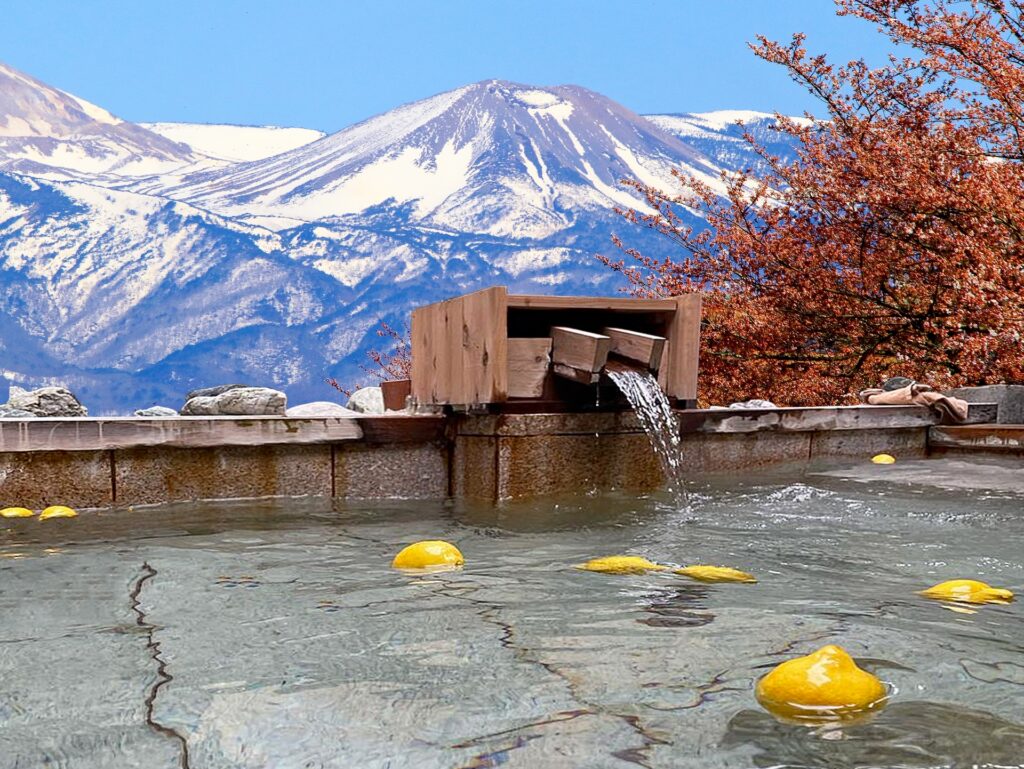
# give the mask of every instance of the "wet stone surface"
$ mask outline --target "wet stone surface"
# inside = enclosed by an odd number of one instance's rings
[[[608,495],[561,497],[521,505],[453,507],[427,502],[332,508],[325,503],[233,504],[90,514],[61,522],[5,521],[0,526],[0,729],[5,749],[0,766],[137,767],[190,767],[735,767],[791,765],[808,767],[1013,765],[1024,752],[1020,707],[1024,665],[1020,605],[988,606],[964,615],[914,592],[949,575],[968,575],[1009,586],[1024,584],[1022,489],[979,499],[939,492],[921,482],[891,483],[876,478],[759,476],[716,485],[691,484],[692,511],[677,510],[663,497]],[[828,729],[782,724],[757,707],[752,684],[775,663],[838,642],[894,690],[891,704],[871,722]],[[631,553],[669,564],[710,563],[737,566],[758,575],[757,585],[705,585],[666,572],[627,576],[601,575],[572,568],[589,557]],[[424,538],[449,539],[468,557],[465,570],[412,576],[389,569],[390,559],[405,543]]]

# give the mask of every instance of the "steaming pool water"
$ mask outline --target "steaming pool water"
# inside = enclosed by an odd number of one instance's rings
[[[1021,602],[958,612],[914,592],[946,578],[971,577],[1016,590],[1024,586],[1024,484],[1020,471],[935,460],[803,475],[765,475],[690,484],[691,512],[674,509],[663,496],[599,495],[485,509],[422,502],[336,507],[310,501],[251,502],[89,514],[72,521],[3,521],[0,540],[0,767],[786,767],[1024,766],[1024,625]],[[758,707],[753,683],[773,665],[828,643],[839,643],[892,689],[889,705],[870,721],[834,728],[782,723]],[[662,562],[726,564],[754,572],[759,583],[707,585],[672,574],[605,576],[571,568],[593,556],[634,553]],[[403,544],[429,537],[455,542],[468,559],[463,571],[413,577],[390,569],[390,559]],[[985,478],[984,491],[962,488],[965,477]]]

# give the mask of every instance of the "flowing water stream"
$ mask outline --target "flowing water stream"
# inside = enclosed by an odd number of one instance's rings
[[[608,366],[605,370],[609,377],[628,400],[647,435],[659,461],[669,490],[679,508],[687,507],[688,503],[682,458],[679,426],[667,397],[651,373],[620,366]]]

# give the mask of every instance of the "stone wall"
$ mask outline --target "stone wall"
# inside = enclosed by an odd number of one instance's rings
[[[0,420],[0,506],[19,505],[38,509],[53,503],[85,508],[129,506],[193,500],[309,495],[347,500],[456,498],[496,503],[507,499],[615,489],[642,492],[658,488],[663,481],[659,465],[634,415],[628,412],[462,416],[382,416],[354,418],[214,417]],[[729,473],[783,464],[799,465],[868,456],[883,451],[905,458],[926,456],[933,415],[922,407],[842,407],[838,408],[678,411],[684,460],[692,473]],[[996,407],[978,403],[971,407],[971,422],[994,422]]]

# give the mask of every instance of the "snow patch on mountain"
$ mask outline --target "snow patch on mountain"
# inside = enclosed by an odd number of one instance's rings
[[[221,124],[204,124],[164,122],[160,123],[139,123],[142,127],[178,143],[186,144],[196,152],[209,157],[234,162],[244,162],[264,159],[308,144],[327,136],[323,132],[305,128],[266,126],[245,126]]]

